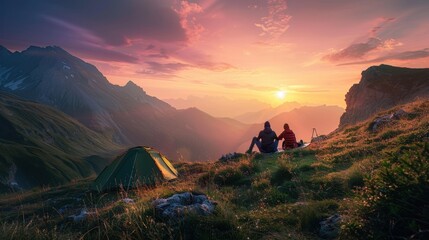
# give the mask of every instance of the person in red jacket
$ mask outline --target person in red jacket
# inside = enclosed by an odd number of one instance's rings
[[[284,125],[284,130],[278,137],[279,142],[280,140],[284,139],[283,144],[282,142],[282,147],[284,150],[288,149],[292,149],[298,147],[299,145],[296,140],[296,137],[293,131],[290,129],[288,124],[286,122]]]
[[[258,137],[253,138],[249,148],[249,149],[245,152],[249,154],[252,152],[254,145],[256,145],[261,153],[270,153],[277,152],[278,143],[279,141],[275,132],[271,129],[270,124],[267,120],[264,124],[264,128],[261,132],[260,130]]]

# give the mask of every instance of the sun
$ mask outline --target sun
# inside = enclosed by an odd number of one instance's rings
[[[279,99],[284,99],[286,95],[286,92],[282,90],[281,91],[277,91],[276,93],[276,97]]]

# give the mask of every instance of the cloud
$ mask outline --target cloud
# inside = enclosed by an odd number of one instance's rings
[[[406,51],[387,55],[373,59],[369,60],[353,62],[339,64],[339,66],[346,65],[366,64],[371,63],[376,63],[391,60],[403,60],[401,61],[411,60],[429,57],[429,48],[425,48],[425,49],[414,51]]]
[[[166,63],[151,61],[144,62],[148,67],[143,70],[138,72],[139,74],[152,75],[164,77],[171,76],[175,76],[175,73],[184,70],[192,68],[202,69],[219,72],[228,70],[229,69],[236,68],[228,63],[206,62],[200,62],[196,64],[176,62],[172,62]]]
[[[119,62],[133,63],[137,63],[139,59],[133,56],[120,52],[112,50],[109,50],[101,47],[95,46],[91,46],[80,44],[71,44],[67,46],[73,50],[71,51],[77,51],[81,53],[79,57],[85,57],[90,58],[96,60],[106,61]]]
[[[375,37],[376,37],[383,28],[386,28],[387,25],[397,20],[396,19],[396,18],[391,17],[389,18],[383,17],[375,20],[375,25],[370,31],[370,36]]]
[[[177,62],[171,63],[159,63],[157,62],[150,61],[144,63],[149,67],[138,73],[150,75],[173,75],[178,71],[180,71],[186,69],[190,67],[190,65]]]
[[[121,61],[131,63],[137,62],[136,56],[139,52],[151,51],[160,45],[185,45],[198,34],[202,27],[196,23],[193,15],[201,11],[197,4],[172,0],[127,0],[119,1],[115,0],[93,1],[82,0],[66,1],[44,0],[35,1],[16,0],[12,1],[2,1],[0,11],[0,22],[5,24],[1,24],[0,31],[0,41],[11,48],[18,49],[26,48],[30,45],[57,45],[86,58],[109,61]],[[149,57],[160,58],[168,58],[167,54],[151,52]],[[174,9],[176,2],[180,3],[178,8]]]
[[[194,15],[202,12],[203,10],[201,6],[196,3],[191,3],[187,1],[181,1],[180,0],[178,9],[176,11],[178,14],[180,18],[180,23],[183,29],[185,29],[187,35],[189,39],[189,40],[194,41],[199,39],[200,35],[204,30],[204,27],[200,24],[198,24]]]
[[[373,51],[378,50],[390,50],[397,46],[403,45],[394,39],[390,39],[382,41],[381,39],[377,38],[370,38],[366,41],[368,42],[351,44],[351,45],[339,51],[328,54],[322,57],[322,60],[333,62],[337,62],[345,60],[356,59],[361,58]]]
[[[260,36],[267,36],[275,40],[279,38],[286,32],[289,27],[289,22],[292,17],[286,14],[287,4],[285,0],[268,0],[267,5],[268,11],[268,15],[260,19],[260,22],[255,24],[255,26],[261,29]]]
[[[237,68],[230,64],[222,62],[200,62],[196,63],[195,67],[201,68],[212,71],[219,72],[225,71],[230,69],[234,69]]]
[[[151,51],[151,53],[146,55],[145,57],[152,58],[158,58],[165,59],[169,59],[170,57],[165,49],[162,49],[162,48],[158,51],[157,52],[154,48],[152,49],[156,51]]]
[[[122,45],[126,45],[130,40],[137,39],[152,39],[169,42],[173,41],[187,41],[185,29],[180,25],[180,17],[167,3],[171,1],[145,0],[129,0],[119,1],[115,0],[93,1],[82,0],[66,1],[40,0],[34,3],[22,0],[10,1],[2,2],[2,12],[4,20],[14,24],[4,24],[2,28],[6,34],[13,34],[18,33],[11,28],[20,28],[20,31],[32,35],[36,33],[41,29],[45,32],[50,32],[46,36],[48,39],[56,37],[63,27],[42,19],[46,16],[64,21],[87,30],[102,40],[107,44],[115,46]]]

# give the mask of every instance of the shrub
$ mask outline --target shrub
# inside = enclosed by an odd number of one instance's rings
[[[308,172],[314,170],[314,167],[309,165],[303,165],[299,167],[298,170],[298,171],[303,172]]]
[[[357,208],[351,211],[352,215],[351,220],[344,225],[344,236],[351,237],[361,238],[364,234],[373,239],[404,238],[409,238],[420,231],[425,231],[429,230],[429,144],[423,145],[414,145],[414,149],[402,151],[392,154],[385,160],[381,162],[380,168],[375,171],[372,178],[366,179],[365,186],[360,192],[356,202]]]
[[[243,175],[241,171],[239,169],[235,169],[231,167],[228,167],[215,173],[213,180],[216,184],[221,186],[226,185],[230,185],[228,186],[240,184],[239,183],[239,181],[243,179]]]
[[[288,182],[283,183],[283,185],[278,187],[278,190],[282,192],[287,193],[288,197],[288,200],[291,202],[295,202],[299,197],[300,193],[297,186],[295,182],[290,181]]]
[[[238,229],[236,224],[231,217],[220,214],[218,212],[213,215],[209,216],[191,216],[186,219],[181,227],[181,236],[176,236],[175,240],[176,239],[245,239],[241,232]]]
[[[284,203],[285,203],[291,200],[290,199],[287,193],[279,191],[277,188],[271,188],[269,192],[268,191],[265,198],[265,202],[270,206],[273,206]]]
[[[379,137],[383,140],[384,140],[390,139],[397,136],[403,132],[399,130],[390,130],[385,132]]]
[[[261,173],[259,176],[254,179],[251,185],[252,190],[258,191],[262,191],[267,189],[271,187],[271,184],[269,178],[269,172],[268,171]]]
[[[320,226],[320,221],[332,214],[338,209],[338,205],[335,201],[329,200],[323,200],[325,201],[311,202],[302,206],[301,206],[297,213],[297,216],[299,220],[300,226],[302,230],[307,231],[314,232],[318,230]]]
[[[319,200],[336,198],[336,199],[344,197],[345,193],[346,193],[344,180],[338,177],[334,177],[327,180],[323,180],[315,181],[312,182],[312,186],[315,191],[315,199]]]
[[[287,163],[284,162],[284,161],[280,161],[282,162],[279,162],[279,167],[273,174],[271,178],[271,184],[274,185],[280,185],[285,181],[289,181],[292,179],[292,175],[291,170]]]
[[[348,177],[347,183],[349,188],[352,189],[358,187],[363,187],[364,185],[364,178],[361,172],[357,171],[353,171]]]
[[[239,170],[241,171],[244,176],[249,176],[259,171],[259,169],[257,165],[255,163],[251,162],[242,162],[239,166]]]
[[[356,127],[351,127],[344,130],[345,135],[346,133],[355,132],[361,127],[359,126],[354,126]]]
[[[214,171],[209,171],[203,174],[197,179],[197,183],[201,186],[204,187],[208,185],[213,182],[214,175],[215,175]]]

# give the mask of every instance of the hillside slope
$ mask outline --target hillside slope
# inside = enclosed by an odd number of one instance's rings
[[[25,101],[0,91],[0,177],[2,185],[18,184],[19,187],[25,188],[49,184],[54,185],[68,182],[73,179],[90,176],[95,173],[94,169],[102,166],[94,166],[92,162],[83,159],[90,155],[111,153],[117,151],[120,147],[108,140],[108,137],[90,130],[75,120],[55,109],[37,103]],[[101,162],[96,164],[107,165]]]
[[[60,187],[34,192],[17,193],[0,196],[0,218],[4,224],[0,231],[0,237],[13,235],[15,239],[34,237],[45,238],[52,236],[59,238],[91,238],[198,239],[333,239],[338,236],[342,239],[381,239],[408,238],[419,233],[419,229],[429,229],[427,203],[429,194],[427,173],[429,164],[428,159],[419,157],[421,152],[429,153],[429,101],[418,101],[378,113],[377,117],[403,110],[408,114],[383,125],[374,132],[372,127],[373,119],[354,125],[341,128],[327,136],[326,140],[313,144],[308,148],[272,154],[255,154],[222,161],[207,163],[174,163],[181,176],[176,181],[158,185],[154,188],[141,188],[127,192],[95,193],[83,194],[92,181],[86,180]],[[180,224],[175,225],[173,220],[158,217],[152,203],[154,199],[167,197],[185,191],[192,191],[206,194],[217,203],[215,212],[211,215],[184,214],[180,219]],[[68,216],[79,213],[83,208],[93,213],[81,222],[72,222]],[[390,179],[401,179],[400,185],[387,184],[386,188],[371,192],[374,187],[382,187],[383,175]],[[322,222],[330,217],[342,221],[330,223],[322,232]],[[391,169],[396,170],[395,177],[388,177]],[[30,221],[44,217],[45,221]],[[412,162],[403,159],[410,155]],[[417,235],[422,240],[428,235]],[[368,207],[370,211],[366,213],[363,207]],[[412,219],[412,224],[408,224],[408,219]],[[16,208],[23,209],[17,213]]]

